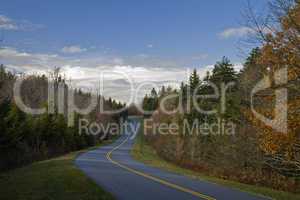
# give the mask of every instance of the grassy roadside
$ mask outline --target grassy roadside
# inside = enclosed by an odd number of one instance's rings
[[[158,156],[155,150],[150,146],[145,143],[142,132],[138,134],[135,144],[131,153],[135,159],[151,166],[159,168],[179,174],[181,174],[197,179],[211,182],[226,186],[250,193],[264,196],[269,197],[273,199],[280,200],[300,200],[300,195],[279,191],[273,190],[269,188],[254,186],[240,183],[232,181],[229,181],[213,177],[206,176],[200,173],[187,169],[182,168],[164,160]]]
[[[95,147],[89,149],[71,153],[57,158],[34,163],[28,166],[0,174],[0,199],[3,200],[47,200],[53,199],[58,200],[110,200],[114,199],[112,195],[106,192],[98,186],[78,169],[74,166],[74,160],[79,154],[95,148]],[[104,145],[113,141],[108,141],[98,146]]]

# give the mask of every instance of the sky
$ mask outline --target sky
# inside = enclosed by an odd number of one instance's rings
[[[250,32],[243,24],[242,12],[246,7],[246,0],[232,0],[228,1],[210,0],[126,0],[103,0],[75,1],[67,0],[63,1],[53,0],[49,1],[31,0],[22,1],[16,0],[2,0],[0,10],[0,62],[6,65],[8,69],[16,72],[33,73],[45,73],[55,67],[60,67],[63,74],[77,87],[93,90],[99,86],[100,73],[104,71],[104,95],[128,102],[131,90],[130,83],[133,82],[133,89],[142,97],[152,86],[175,85],[187,79],[187,75],[193,68],[197,68],[201,76],[205,75],[207,70],[211,70],[215,62],[226,56],[234,63],[237,70],[241,68],[244,58],[241,54],[239,44]],[[266,8],[266,0],[250,0],[251,5],[260,10]]]

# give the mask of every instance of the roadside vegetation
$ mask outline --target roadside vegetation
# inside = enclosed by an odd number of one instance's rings
[[[68,127],[67,122],[67,117],[69,113],[67,111],[67,99],[59,103],[64,106],[65,113],[58,113],[58,102],[53,102],[54,106],[54,112],[49,112],[48,107],[48,84],[53,84],[54,92],[56,99],[58,95],[58,85],[63,85],[66,94],[71,91],[69,87],[65,82],[63,75],[59,73],[59,69],[55,69],[54,72],[48,75],[26,75],[14,74],[6,70],[2,64],[0,67],[0,158],[0,172],[29,164],[35,161],[47,159],[96,145],[101,141],[99,139],[103,133],[96,135],[89,134],[84,132],[80,135],[79,126],[79,119],[84,118],[92,121],[96,121],[104,125],[111,122],[117,122],[121,114],[119,115],[103,115],[96,109],[86,116],[75,114],[73,127]],[[46,108],[48,111],[40,115],[32,115],[24,112],[17,106],[13,97],[13,86],[17,79],[23,79],[21,97],[25,105],[31,108]],[[79,89],[72,89],[74,92],[74,100],[76,105],[80,108],[84,108],[88,104],[92,93],[83,92]],[[115,109],[123,107],[124,105],[111,99],[105,99],[101,96],[98,96],[98,106],[102,99],[106,108]]]
[[[185,168],[179,166],[160,157],[156,150],[150,145],[145,140],[143,133],[143,129],[141,128],[139,133],[136,138],[134,146],[130,154],[137,160],[146,164],[150,166],[156,167],[167,171],[183,175],[196,179],[210,182],[222,185],[260,196],[263,196],[278,200],[300,200],[300,195],[271,189],[266,187],[255,186],[241,183],[235,181],[231,181],[207,175],[203,172],[199,172]]]
[[[60,157],[55,158],[34,163],[30,165],[3,173],[0,174],[0,186],[1,200],[39,200],[44,199],[67,200],[112,200],[114,199],[112,195],[106,192],[97,185],[85,175],[74,165],[74,161],[78,154],[82,153],[87,150],[83,150],[81,151],[73,152]]]
[[[254,12],[250,9],[247,22],[252,36],[258,47],[252,49],[245,61],[241,71],[234,70],[234,65],[228,58],[224,57],[214,65],[213,69],[202,78],[195,69],[191,74],[188,81],[182,83],[180,89],[164,86],[158,91],[154,89],[144,97],[143,106],[145,110],[154,112],[149,116],[150,122],[147,126],[145,140],[156,152],[160,157],[178,166],[211,176],[222,179],[294,193],[300,193],[300,116],[299,112],[300,102],[300,2],[295,0],[273,0],[270,4],[270,9],[266,21],[256,17]],[[284,113],[284,94],[278,95],[283,88],[287,90],[287,127],[286,131],[281,131],[262,121],[254,114],[253,109],[266,118],[273,119],[280,114]],[[214,95],[216,90],[222,92],[222,84],[227,85],[232,83],[224,95],[224,106],[221,95],[215,98],[199,98],[193,103],[193,95]],[[175,124],[179,126],[178,134],[168,133],[160,134],[158,124]],[[268,86],[251,96],[251,92],[261,80],[267,80]],[[285,121],[283,117],[274,124],[278,127],[284,127]],[[213,124],[217,126],[217,134],[204,126]],[[213,115],[202,112],[198,108],[207,111],[213,111]],[[168,114],[163,110],[162,105],[169,111],[176,111]],[[286,70],[286,79],[284,74]]]

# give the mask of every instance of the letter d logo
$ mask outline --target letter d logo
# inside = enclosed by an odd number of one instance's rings
[[[275,130],[282,133],[287,133],[288,126],[287,121],[287,114],[288,110],[287,106],[288,94],[288,90],[285,88],[276,89],[275,92],[276,99],[275,104],[275,115],[274,119],[270,119],[266,117],[259,113],[254,109],[253,98],[256,93],[260,91],[271,87],[271,81],[269,77],[265,77],[255,86],[251,92],[251,109],[257,119],[258,119],[268,126],[272,127]],[[286,67],[284,68],[276,71],[274,76],[275,82],[276,85],[280,85],[285,84],[288,82],[288,71]]]

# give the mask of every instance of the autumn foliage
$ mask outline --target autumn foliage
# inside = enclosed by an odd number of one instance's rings
[[[224,123],[231,121],[237,125],[235,136],[221,135],[193,135],[187,136],[183,134],[175,135],[155,135],[147,134],[147,140],[156,150],[161,157],[176,164],[208,174],[222,178],[294,192],[300,192],[299,184],[300,172],[300,40],[300,2],[295,0],[274,0],[270,5],[271,9],[272,23],[260,28],[261,46],[253,49],[244,64],[244,68],[238,73],[232,71],[230,61],[224,58],[216,64],[212,72],[207,74],[201,81],[195,70],[191,75],[188,83],[182,83],[181,88],[162,92],[156,92],[160,95],[156,99],[159,103],[163,96],[174,94],[183,95],[183,99],[174,99],[167,104],[171,108],[176,108],[178,104],[182,103],[185,112],[186,105],[186,91],[200,86],[202,94],[209,94],[211,91],[207,85],[207,80],[219,86],[221,81],[232,81],[237,84],[226,95],[226,104],[228,108],[225,113],[220,112],[219,101],[207,100],[198,102],[201,108],[211,109],[215,108],[218,112],[212,116],[206,116],[198,112],[191,106],[191,112],[186,113],[178,112],[167,115],[158,106],[152,116],[153,123],[170,123],[174,122],[180,125],[180,133],[184,132],[182,123],[185,118],[190,122],[197,118],[200,122],[214,122],[220,119]],[[287,90],[287,131],[283,133],[264,123],[253,113],[252,108],[258,113],[270,119],[275,119],[275,106],[284,107],[284,100],[276,101],[277,91],[283,88]],[[269,87],[258,92],[251,99],[251,91],[263,79],[269,80]],[[278,76],[278,71],[287,70],[286,81],[283,73]],[[276,123],[280,126],[286,122],[282,120]],[[153,134],[153,129],[148,132]]]

